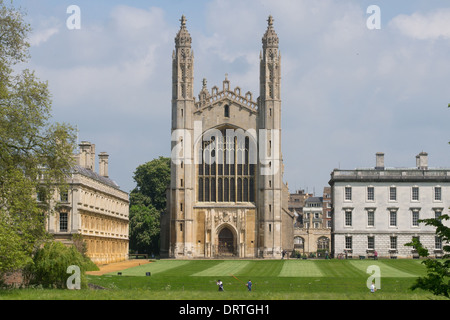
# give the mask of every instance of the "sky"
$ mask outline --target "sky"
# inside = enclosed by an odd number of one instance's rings
[[[53,99],[51,121],[68,123],[78,128],[78,141],[89,141],[95,144],[97,154],[104,151],[109,153],[109,175],[124,191],[129,192],[136,186],[133,176],[137,167],[160,156],[171,156],[171,60],[181,16],[185,14],[195,56],[194,69],[194,92],[197,97],[202,87],[202,79],[207,78],[209,90],[216,85],[220,88],[227,73],[231,88],[240,87],[243,92],[251,91],[256,100],[259,95],[259,55],[262,48],[261,39],[267,28],[267,17],[272,14],[281,52],[282,148],[285,180],[291,193],[301,189],[320,196],[334,168],[349,169],[375,166],[375,153],[385,152],[385,167],[415,167],[415,155],[423,151],[429,153],[429,167],[450,167],[450,132],[448,124],[450,112],[450,3],[446,0],[318,0],[194,0],[121,1],[117,0],[15,0],[14,5],[22,8],[33,31],[29,37],[31,57],[26,67],[35,71],[38,78],[48,82]],[[78,20],[73,20],[75,12],[67,9],[72,5],[79,7]],[[72,28],[74,21],[80,21],[79,28]],[[378,11],[367,10],[377,5]]]

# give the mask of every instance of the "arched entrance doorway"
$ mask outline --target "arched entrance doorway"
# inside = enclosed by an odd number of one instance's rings
[[[230,256],[234,255],[234,237],[232,231],[228,228],[224,228],[219,232],[218,239],[218,243],[219,241],[218,248],[218,252],[220,256]]]

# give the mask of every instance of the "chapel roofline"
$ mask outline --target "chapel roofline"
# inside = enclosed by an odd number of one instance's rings
[[[241,88],[238,86],[231,90],[230,83],[227,73],[223,82],[222,90],[219,91],[219,88],[216,86],[212,86],[210,93],[207,88],[207,83],[206,78],[202,80],[203,85],[202,89],[199,94],[199,100],[196,104],[197,109],[202,109],[211,106],[217,102],[221,100],[227,99],[247,108],[254,113],[258,112],[258,103],[255,101],[253,101],[253,94],[249,91],[244,94],[246,95],[241,95]]]

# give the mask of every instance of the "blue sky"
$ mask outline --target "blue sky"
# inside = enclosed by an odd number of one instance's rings
[[[106,150],[110,155],[109,175],[127,192],[134,188],[133,173],[137,166],[160,156],[170,156],[171,86],[171,56],[182,13],[188,18],[187,26],[193,39],[195,94],[200,92],[203,78],[208,79],[208,87],[220,86],[227,72],[232,88],[240,86],[243,92],[251,91],[256,98],[259,94],[259,52],[269,13],[275,18],[274,26],[279,36],[282,59],[282,146],[285,174],[284,179],[292,192],[300,188],[320,195],[334,168],[375,167],[375,152],[384,152],[386,167],[415,167],[415,155],[422,151],[429,152],[429,165],[433,167],[450,167],[450,131],[448,127],[450,94],[450,3],[446,0],[375,1],[337,0],[250,0],[246,1],[228,0],[105,1],[15,0],[15,4],[24,8],[33,31],[30,38],[32,57],[27,67],[35,70],[39,78],[48,81],[53,97],[53,121],[72,123],[79,128],[79,140],[95,142],[97,154]],[[81,12],[81,30],[70,30],[66,27],[67,9],[71,5],[79,5]],[[366,11],[371,4],[380,7],[381,30],[369,30],[365,23],[370,16]]]

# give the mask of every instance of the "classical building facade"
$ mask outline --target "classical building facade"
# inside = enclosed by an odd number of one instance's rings
[[[325,257],[325,253],[330,251],[331,228],[327,225],[329,220],[326,216],[327,212],[324,208],[324,197],[318,197],[311,195],[304,200],[304,206],[299,211],[299,207],[295,212],[296,218],[294,225],[294,249],[298,255],[298,253],[308,255],[312,254],[315,256]]]
[[[108,154],[103,152],[98,155],[99,161],[99,173],[95,172],[95,145],[88,142],[82,142],[79,146],[80,153],[75,155],[77,164],[73,168],[71,176],[68,180],[68,191],[55,193],[52,202],[54,213],[48,215],[46,225],[47,231],[54,235],[55,240],[68,244],[73,243],[74,235],[80,235],[87,247],[87,254],[94,263],[103,264],[121,261],[128,259],[129,209],[128,194],[120,189],[118,185],[108,177]]]
[[[194,95],[194,58],[191,45],[192,39],[186,27],[186,18],[182,16],[181,27],[175,39],[175,48],[172,59],[173,72],[172,113],[172,155],[171,182],[168,192],[168,209],[161,221],[161,256],[180,258],[206,257],[210,258],[232,256],[246,258],[281,258],[283,250],[291,251],[293,246],[293,215],[287,210],[288,190],[283,180],[283,169],[281,147],[281,99],[280,95],[281,77],[281,59],[278,46],[279,40],[273,26],[273,19],[269,16],[267,29],[262,39],[262,50],[260,58],[260,96],[255,100],[251,92],[243,93],[240,87],[232,88],[227,75],[221,88],[214,86],[209,91],[205,78],[197,101]]]
[[[432,256],[441,256],[443,245],[441,238],[436,237],[435,228],[418,222],[422,219],[435,218],[443,214],[447,214],[450,206],[450,168],[428,168],[428,155],[422,151],[416,158],[416,167],[408,168],[386,168],[384,164],[384,153],[377,153],[375,168],[348,170],[335,169],[331,174],[331,179],[329,183],[332,189],[333,215],[332,246],[335,255],[346,253],[353,257],[373,255],[376,250],[379,257],[388,257],[411,258],[417,254],[413,248],[404,245],[417,236]]]

